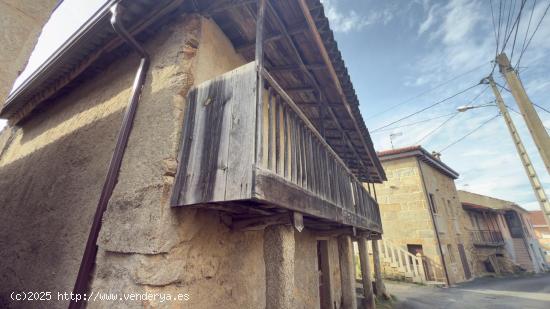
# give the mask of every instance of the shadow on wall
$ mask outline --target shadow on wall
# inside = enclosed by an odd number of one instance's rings
[[[60,138],[54,142],[43,147],[40,151],[31,153],[25,157],[0,168],[0,204],[2,208],[0,219],[3,223],[0,227],[0,241],[2,249],[0,253],[0,297],[8,300],[10,291],[27,290],[71,291],[74,283],[98,198],[112,150],[114,136],[122,115],[118,112],[100,120],[82,127],[71,134]]]

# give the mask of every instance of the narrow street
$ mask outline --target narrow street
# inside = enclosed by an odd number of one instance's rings
[[[452,288],[440,288],[388,281],[386,285],[388,292],[397,298],[394,308],[493,308],[497,309],[508,308],[550,308],[550,274],[544,274],[525,277],[495,278],[485,278],[462,284]]]

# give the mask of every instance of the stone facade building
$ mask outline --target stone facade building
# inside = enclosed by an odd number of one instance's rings
[[[368,191],[386,178],[359,111],[357,98],[320,3],[316,0],[246,1],[121,0],[107,2],[27,80],[10,94],[0,113],[10,124],[9,136],[0,146],[0,244],[0,306],[25,307],[29,305],[9,298],[12,291],[52,291],[55,298],[47,303],[50,308],[82,308],[83,300],[59,298],[57,293],[137,295],[137,301],[88,301],[88,308],[130,307],[249,308],[356,308],[354,264],[352,240],[358,241],[362,261],[366,261],[366,240],[375,247],[383,232],[377,203]],[[145,296],[172,295],[185,293],[185,304]],[[372,308],[372,289],[369,277],[364,277],[365,303]],[[376,291],[383,292],[379,271]]]
[[[465,191],[459,191],[459,197],[464,209],[466,210],[463,222],[471,234],[473,250],[476,256],[476,266],[479,274],[498,271],[495,267],[507,272],[516,271],[515,264],[525,271],[534,272],[542,272],[547,268],[543,254],[536,239],[534,230],[529,218],[529,212],[513,202]],[[495,265],[495,260],[501,265]],[[491,250],[487,249],[492,246]]]
[[[382,184],[375,185],[377,197],[379,202],[384,231],[383,240],[392,244],[414,255],[421,252],[426,280],[450,284],[454,284],[468,280],[471,276],[468,262],[470,258],[464,248],[464,231],[459,221],[462,209],[454,182],[458,174],[436,157],[419,146],[408,147],[380,152],[379,156],[386,173],[388,180]]]

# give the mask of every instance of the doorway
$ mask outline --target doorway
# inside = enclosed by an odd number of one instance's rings
[[[465,277],[467,280],[471,278],[471,271],[468,262],[463,244],[458,244],[458,249],[464,272],[465,276]]]
[[[317,245],[318,274],[320,306],[321,309],[332,309],[331,279],[330,269],[329,254],[329,245],[327,240],[317,240]]]
[[[420,253],[422,256],[422,265],[424,269],[425,275],[425,277],[429,280],[433,280],[428,263],[427,264],[426,258],[424,254],[422,245],[418,244],[407,244],[407,251],[413,255],[416,256],[417,253]],[[412,258],[411,257],[409,261],[412,265],[414,262]]]

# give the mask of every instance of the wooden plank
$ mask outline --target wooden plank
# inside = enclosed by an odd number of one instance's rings
[[[188,170],[189,159],[191,148],[193,127],[195,122],[194,118],[195,118],[197,99],[197,89],[195,87],[189,91],[187,98],[187,106],[184,118],[184,127],[182,133],[183,140],[180,146],[180,151],[178,157],[178,165],[173,190],[172,188],[171,205],[172,207],[181,205],[180,200],[183,190],[187,185],[188,177],[187,168]]]
[[[289,140],[289,136],[288,129],[289,131],[288,114],[288,109],[287,105],[283,103],[283,132],[284,130],[283,138],[283,142],[284,152],[283,159],[284,163],[283,167],[284,173],[284,177],[289,180],[289,144],[290,146]]]
[[[281,106],[280,97],[279,95],[276,95],[274,102],[275,103],[274,107],[275,119],[274,117],[275,128],[274,126],[275,134],[275,168],[274,170],[277,174],[281,174],[281,142],[280,137],[281,137],[280,114],[280,110]]]
[[[226,175],[225,200],[239,200],[251,197],[252,187],[252,177],[253,169],[252,164],[254,161],[255,129],[260,128],[263,117],[258,119],[259,127],[256,126],[256,112],[253,107],[256,103],[257,90],[256,85],[256,77],[254,63],[251,62],[229,73],[231,77],[231,87],[232,95],[231,99],[228,103],[232,111],[230,116],[231,126],[229,133],[229,144],[227,165],[223,166],[227,171]]]
[[[297,168],[298,168],[296,152],[297,145],[296,134],[296,126],[294,116],[292,112],[293,111],[289,111],[288,117],[289,115],[290,129],[290,138],[291,138],[290,142],[291,158],[291,181],[296,184],[298,183],[297,180]]]
[[[302,185],[304,188],[309,190],[310,188],[309,166],[310,162],[307,159],[307,155],[306,157],[307,152],[305,134],[305,128],[302,124],[300,127],[300,144],[302,163],[302,169],[303,167],[302,176],[302,180],[303,184]]]
[[[274,94],[271,87],[269,88],[268,97],[268,146],[267,150],[268,164],[267,163],[268,168],[274,170],[273,165],[274,167],[274,140],[273,136],[274,132],[273,128],[274,124]]]
[[[174,191],[180,191],[176,202],[174,197],[173,203],[179,206],[184,205],[250,198],[252,181],[252,164],[254,160],[255,109],[256,97],[256,76],[254,63],[250,63],[199,85],[189,96],[190,107],[187,112],[182,147]]]
[[[373,225],[370,221],[336,205],[318,197],[310,191],[306,190],[287,181],[283,178],[267,170],[256,169],[256,182],[254,198],[277,206],[283,208],[304,213],[302,214],[325,219],[335,222],[375,232],[380,232],[380,229]]]

